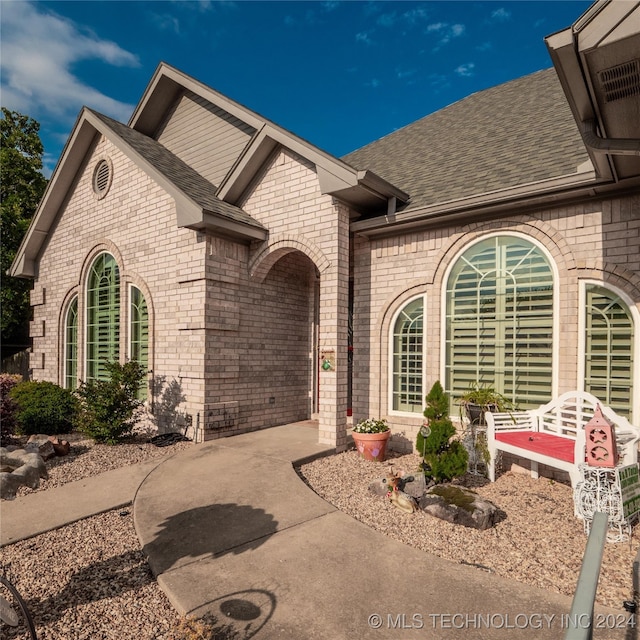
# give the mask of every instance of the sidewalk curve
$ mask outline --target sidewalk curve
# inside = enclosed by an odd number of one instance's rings
[[[281,640],[437,639],[480,638],[485,640],[562,639],[572,599],[504,579],[475,568],[450,562],[401,544],[356,521],[320,498],[296,476],[292,463],[329,452],[317,442],[317,428],[311,423],[298,423],[209,442],[172,456],[154,469],[141,484],[134,502],[134,521],[142,545],[159,583],[179,612],[199,616],[213,614],[221,628],[238,634],[229,637]],[[624,631],[595,631],[595,639],[624,640]]]

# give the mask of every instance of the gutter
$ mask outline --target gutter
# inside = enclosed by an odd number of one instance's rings
[[[604,154],[630,156],[640,156],[640,139],[628,139],[602,138],[597,133],[597,126],[594,119],[590,119],[579,123],[580,130],[584,143],[595,152]]]

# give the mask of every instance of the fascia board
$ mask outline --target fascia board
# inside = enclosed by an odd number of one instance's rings
[[[96,128],[87,120],[88,111],[84,108],[80,113],[64,149],[49,181],[47,187],[25,235],[19,247],[9,272],[13,277],[35,277],[35,260],[57,216],[60,209],[67,197],[68,191],[73,183],[88,151],[94,142],[97,134]]]
[[[381,231],[394,229],[409,224],[415,227],[431,219],[441,219],[448,216],[457,217],[480,210],[510,205],[515,201],[522,202],[528,199],[541,200],[545,198],[551,200],[556,199],[559,192],[574,189],[588,187],[592,188],[597,185],[595,171],[589,170],[584,172],[519,186],[446,202],[438,203],[417,209],[351,223],[351,231],[365,235]]]
[[[239,200],[247,187],[266,160],[275,151],[276,143],[265,135],[263,127],[250,140],[219,186],[217,194],[220,199],[235,205]]]
[[[604,41],[613,37],[613,41],[617,40],[619,35],[611,36],[619,27],[637,8],[640,2],[627,0],[613,0],[594,5],[593,12],[586,12],[574,25],[573,30],[577,37],[578,51],[583,52],[601,45]]]
[[[577,126],[580,131],[581,123],[596,118],[591,97],[583,75],[580,60],[575,50],[573,29],[569,28],[544,38],[555,69]],[[611,167],[607,158],[601,154],[597,154],[585,144],[585,148],[599,176],[607,180],[612,179]]]
[[[267,239],[268,233],[267,229],[262,229],[255,227],[250,227],[229,219],[218,216],[209,212],[205,212],[201,221],[196,224],[184,225],[186,227],[198,230],[206,230],[222,234],[236,239],[240,237],[245,240],[254,240],[263,241]]]
[[[191,91],[226,111],[232,115],[256,129],[260,129],[266,121],[257,114],[213,89],[167,64],[162,62],[158,67],[142,98],[135,109],[129,122],[130,127],[139,130],[140,121],[160,92],[164,90],[163,85],[168,79],[174,83],[173,91],[177,92],[181,89]],[[144,128],[148,131],[157,128],[159,121],[154,121],[152,128],[146,122]]]
[[[246,189],[269,156],[279,147],[287,148],[315,165],[320,188],[322,194],[332,194],[342,190],[360,186],[384,199],[395,197],[404,202],[408,201],[410,196],[370,171],[359,171],[340,160],[287,132],[266,123],[257,134],[256,133],[219,187],[218,196],[229,203],[237,203]]]

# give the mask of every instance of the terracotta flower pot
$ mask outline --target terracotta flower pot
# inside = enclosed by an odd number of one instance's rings
[[[381,462],[385,460],[387,442],[391,434],[391,431],[367,434],[352,432],[353,439],[360,456],[367,460]]]

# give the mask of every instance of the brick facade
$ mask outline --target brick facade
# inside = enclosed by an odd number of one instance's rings
[[[605,283],[625,293],[631,300],[640,301],[640,195],[590,202],[566,208],[548,209],[525,215],[505,216],[498,220],[432,229],[373,240],[360,236],[355,237],[354,268],[355,301],[354,308],[355,343],[354,348],[354,420],[371,415],[386,416],[394,427],[394,446],[403,450],[411,447],[421,422],[421,416],[394,415],[389,406],[389,338],[392,317],[408,300],[420,294],[426,294],[425,330],[426,350],[426,390],[437,380],[443,380],[444,368],[442,347],[443,286],[447,271],[457,256],[474,241],[491,234],[519,234],[539,244],[550,256],[557,272],[556,348],[553,368],[557,369],[554,393],[580,388],[578,360],[579,281],[584,279]]]

